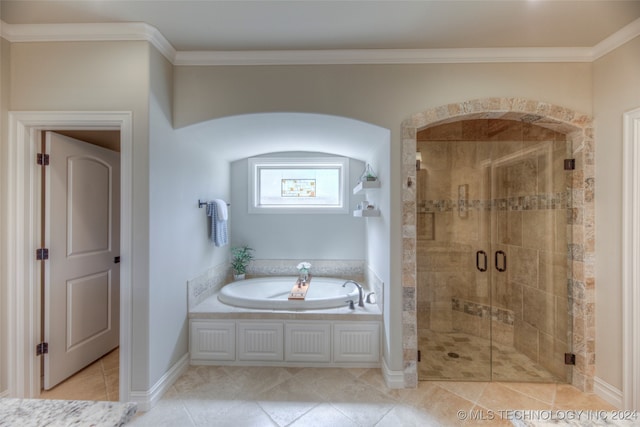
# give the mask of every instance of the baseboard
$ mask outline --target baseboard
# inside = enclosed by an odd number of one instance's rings
[[[617,408],[622,408],[623,404],[622,405],[623,400],[622,391],[604,381],[598,377],[594,377],[594,393],[598,396],[604,400]]]
[[[404,371],[394,371],[389,368],[387,364],[386,359],[383,358],[382,365],[382,372],[385,382],[387,386],[392,389],[400,389],[405,388],[404,379]]]
[[[150,390],[142,392],[140,391],[134,391],[130,392],[130,400],[138,404],[138,410],[143,412],[148,411],[154,407],[168,389],[189,367],[189,353],[187,353],[166,372]]]

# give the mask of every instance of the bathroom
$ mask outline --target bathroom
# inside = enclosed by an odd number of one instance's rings
[[[200,233],[191,251],[201,248],[202,252],[209,255],[208,264],[210,268],[194,272],[188,279],[203,294],[215,291],[227,278],[228,251],[212,246],[204,234],[206,217],[204,210],[197,208],[197,199],[221,198],[229,202],[231,246],[246,244],[256,249],[253,274],[280,274],[295,275],[295,265],[301,261],[309,261],[319,266],[329,260],[339,267],[355,261],[364,263],[363,269],[356,272],[371,289],[378,291],[384,323],[381,333],[381,368],[388,386],[400,388],[410,386],[415,379],[402,370],[388,366],[401,355],[406,365],[414,355],[406,351],[399,355],[396,349],[411,343],[410,329],[398,327],[405,323],[411,302],[403,299],[402,313],[397,310],[397,302],[408,295],[406,287],[390,286],[391,264],[398,254],[392,251],[393,214],[389,208],[393,201],[387,182],[390,170],[388,160],[394,156],[389,140],[389,130],[344,117],[301,113],[259,113],[233,116],[196,123],[176,130],[175,134],[181,150],[188,145],[193,161],[178,180],[197,182],[196,188],[190,188],[191,200],[184,200],[185,206],[170,207],[183,211]],[[382,211],[379,218],[356,218],[350,215],[328,215],[326,223],[316,215],[289,216],[248,214],[247,175],[247,158],[259,156],[282,156],[282,153],[311,155],[338,155],[352,158],[351,187],[355,184],[366,163],[372,164],[382,184],[380,193],[366,196]],[[166,169],[174,161],[170,152],[177,146],[170,146],[163,154],[167,159]],[[340,243],[331,242],[329,230],[339,229]],[[153,274],[172,275],[171,269],[167,265],[167,272],[156,270]],[[572,381],[568,374],[561,379],[556,375],[552,381]],[[310,247],[301,241],[301,234],[314,244]],[[354,209],[359,199],[353,197],[349,209]],[[416,155],[402,155],[403,161]],[[389,303],[389,294],[395,302]],[[183,151],[175,157],[185,156]]]
[[[201,334],[219,334],[219,328],[207,329],[205,320],[196,316],[203,310],[201,303],[211,297],[230,279],[228,259],[231,247],[248,246],[253,249],[253,259],[247,267],[248,278],[264,276],[290,276],[293,285],[298,274],[296,265],[304,261],[311,263],[311,273],[317,282],[325,277],[355,280],[363,285],[369,302],[359,307],[357,299],[351,309],[343,297],[339,299],[340,316],[328,316],[322,311],[311,312],[314,319],[332,320],[332,330],[357,321],[357,317],[376,311],[371,349],[362,366],[381,366],[381,341],[385,286],[388,293],[389,273],[389,130],[347,118],[326,115],[294,113],[265,113],[229,117],[196,124],[177,131],[178,137],[190,147],[205,147],[212,141],[225,140],[214,150],[218,161],[225,159],[229,177],[218,178],[210,188],[198,196],[199,200],[223,199],[228,202],[228,245],[216,246],[207,238],[208,220],[205,211],[192,202],[191,207],[199,216],[196,221],[202,232],[198,238],[211,255],[220,261],[188,281],[191,334],[191,364],[203,362],[197,355],[219,352],[213,348],[201,349],[196,341]],[[275,162],[279,163],[292,161],[307,162],[322,161],[324,166],[334,161],[342,165],[346,175],[340,192],[344,198],[341,208],[322,209],[297,208],[265,212],[251,202],[255,199],[251,185],[255,180],[251,175],[255,163]],[[355,192],[367,165],[376,177],[376,188]],[[371,217],[356,216],[357,207],[366,201],[370,211],[380,214]],[[287,330],[293,326],[288,322],[274,327]],[[338,355],[328,362],[334,366],[341,359]],[[236,351],[225,349],[223,358]],[[351,354],[348,365],[356,366]],[[218,185],[228,181],[228,189]],[[291,314],[285,314],[278,322],[285,318],[290,319]],[[226,311],[226,307],[210,309]],[[237,324],[238,330],[246,325]],[[311,280],[310,291],[315,286]]]
[[[420,129],[455,114],[463,115],[464,100],[485,99],[484,114],[517,110],[523,115],[537,111],[535,107],[520,107],[507,96],[514,94],[528,100],[544,100],[572,112],[589,114],[593,110],[591,64],[444,64],[365,66],[301,66],[241,67],[175,66],[144,42],[67,44],[63,43],[19,44],[12,46],[12,97],[21,101],[10,108],[25,110],[133,110],[128,144],[131,173],[130,180],[131,243],[123,254],[123,295],[128,297],[122,310],[131,314],[121,350],[129,362],[123,375],[125,390],[141,401],[148,400],[148,390],[162,390],[155,385],[169,383],[167,373],[178,372],[188,365],[188,322],[185,284],[228,264],[229,253],[208,243],[205,212],[197,206],[198,199],[221,198],[230,202],[231,222],[247,201],[234,199],[232,175],[233,163],[252,156],[292,151],[338,154],[372,164],[382,183],[379,218],[344,218],[363,233],[348,256],[366,261],[384,285],[382,358],[392,385],[411,387],[416,366],[415,323],[412,328],[415,301],[410,281],[413,270],[409,261],[415,247],[410,247],[412,204],[407,178],[415,179],[415,147],[406,142],[412,132],[400,125],[410,117]],[[363,131],[371,124],[386,136],[374,136],[376,143],[345,144],[338,138],[332,150],[315,141],[310,148],[300,148],[300,137],[311,140],[326,127],[320,125],[290,141],[286,130],[293,121],[285,119],[278,125],[260,119],[263,114],[275,118],[284,112],[345,120]],[[90,57],[82,71],[96,87],[79,98],[70,97],[59,88],[73,87],[81,72],[66,68],[68,61],[78,62]],[[615,385],[618,351],[598,355],[599,371]],[[38,69],[35,77],[18,71],[30,69],[28,59],[36,54],[51,64],[47,74],[60,83],[52,86]],[[336,259],[319,251],[300,255],[292,248],[293,267],[309,257]],[[607,348],[619,349],[617,336],[602,333],[598,340]],[[251,150],[238,143],[247,132],[257,136]],[[128,59],[132,73],[113,66],[103,69],[91,64],[119,64]],[[613,311],[616,305],[602,303],[612,291],[598,297],[598,307]],[[602,314],[598,318],[618,329],[617,320]],[[588,340],[592,347],[596,333],[592,323],[584,330],[591,335]],[[269,260],[257,241],[255,256]],[[232,245],[251,243],[232,236]],[[612,276],[611,283],[618,283],[613,271],[603,270]],[[589,376],[593,379],[594,363],[590,362]],[[603,242],[613,238],[602,231]],[[328,100],[328,91],[336,96]]]
[[[567,219],[573,210],[572,170],[565,170],[565,159],[574,157],[572,142],[557,123],[541,121],[542,116],[524,115],[515,119],[460,120],[426,127],[417,132],[416,196],[416,306],[420,380],[573,382],[571,364],[565,364],[565,353],[572,354],[571,323],[567,282],[572,264],[567,257],[576,219]],[[320,275],[359,279],[380,296],[380,308],[384,308],[385,281],[380,276],[388,260],[385,236],[388,198],[387,184],[365,196],[382,211],[381,217],[364,219],[346,215],[252,214],[248,156],[312,158],[328,154],[314,152],[320,146],[331,154],[349,156],[350,187],[357,183],[365,164],[370,163],[383,173],[378,178],[384,183],[388,164],[366,152],[373,146],[373,153],[388,151],[387,133],[382,129],[344,118],[309,114],[273,113],[232,117],[195,125],[181,130],[182,138],[197,140],[193,135],[207,135],[214,139],[219,132],[229,140],[230,178],[231,246],[247,245],[256,249],[256,258],[249,267],[249,275],[296,275],[295,265],[304,259],[312,262]],[[198,293],[198,302],[217,291],[226,280],[224,263],[189,283]],[[250,151],[272,136],[262,131],[266,126],[277,139],[268,146],[283,150],[274,152]],[[352,196],[349,204],[353,210],[362,197]],[[230,136],[242,129],[241,136]],[[379,265],[368,260],[380,259]]]

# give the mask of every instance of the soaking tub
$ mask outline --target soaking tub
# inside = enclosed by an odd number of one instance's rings
[[[359,295],[357,287],[350,282],[344,287],[345,279],[341,279],[322,277],[313,277],[310,283],[308,291],[304,300],[289,300],[288,296],[296,282],[296,277],[287,276],[285,277],[269,277],[255,278],[233,282],[223,287],[218,295],[218,299],[225,304],[247,308],[284,310],[317,309],[326,309],[346,306],[349,300],[357,302]]]

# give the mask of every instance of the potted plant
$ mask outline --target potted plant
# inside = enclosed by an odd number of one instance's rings
[[[253,249],[247,246],[243,246],[241,247],[233,247],[231,250],[232,258],[231,262],[231,266],[234,272],[234,280],[243,280],[245,277],[247,267],[249,263],[253,258]]]

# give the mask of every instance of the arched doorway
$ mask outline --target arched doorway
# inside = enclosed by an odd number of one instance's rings
[[[426,127],[463,120],[493,119],[512,120],[530,123],[565,134],[571,145],[576,167],[572,173],[571,204],[568,208],[571,213],[570,227],[573,238],[567,249],[567,257],[572,269],[568,280],[572,297],[569,309],[573,316],[571,330],[571,346],[576,360],[571,376],[571,383],[583,391],[592,391],[595,362],[594,301],[595,283],[594,260],[595,251],[594,230],[594,151],[592,121],[590,117],[562,107],[542,102],[515,98],[486,98],[441,106],[416,114],[402,124],[403,242],[403,343],[404,379],[406,387],[416,387],[418,379],[417,303],[416,214],[416,152],[418,131]]]

